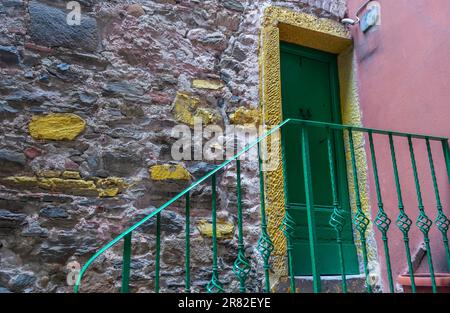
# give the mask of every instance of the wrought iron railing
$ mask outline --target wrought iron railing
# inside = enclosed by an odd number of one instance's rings
[[[267,229],[267,223],[262,165],[260,153],[260,143],[273,133],[293,124],[301,125],[301,144],[306,201],[308,232],[314,292],[321,292],[321,281],[317,256],[317,247],[311,167],[310,163],[309,128],[327,128],[327,145],[333,204],[333,211],[329,222],[336,232],[336,243],[339,248],[339,258],[342,280],[342,291],[347,293],[347,280],[341,234],[345,223],[344,215],[353,213],[344,211],[339,201],[336,183],[337,179],[334,161],[333,136],[334,132],[347,133],[352,172],[353,188],[356,209],[352,217],[354,228],[359,234],[366,287],[368,292],[372,292],[369,276],[367,233],[370,219],[362,207],[354,140],[354,132],[364,133],[368,135],[374,180],[377,198],[378,209],[373,222],[381,234],[386,264],[386,268],[390,292],[394,292],[394,285],[389,247],[388,234],[392,220],[384,209],[373,135],[388,136],[399,210],[395,223],[403,235],[408,271],[410,276],[412,293],[416,291],[414,272],[409,243],[409,233],[413,224],[404,207],[393,137],[403,137],[407,139],[416,190],[419,213],[416,225],[422,233],[427,251],[428,267],[432,283],[433,292],[437,292],[429,235],[432,222],[425,212],[412,138],[426,141],[427,153],[436,201],[437,217],[435,223],[442,236],[442,241],[448,265],[450,269],[450,253],[447,234],[450,222],[443,212],[430,141],[437,141],[441,142],[449,182],[450,184],[450,153],[448,143],[448,138],[390,131],[345,125],[293,119],[287,119],[248,145],[237,154],[220,165],[111,241],[92,256],[82,268],[75,284],[74,291],[78,293],[85,272],[98,257],[123,239],[123,252],[121,292],[129,292],[132,233],[152,218],[156,218],[155,293],[160,291],[161,218],[162,211],[184,197],[185,201],[185,287],[184,292],[191,292],[190,235],[190,200],[191,191],[205,181],[211,178],[212,196],[212,266],[211,279],[206,287],[206,292],[225,292],[219,277],[217,242],[217,230],[216,179],[217,173],[234,161],[236,165],[238,252],[232,269],[238,280],[240,293],[247,290],[246,284],[251,268],[250,262],[245,254],[244,244],[241,187],[241,168],[240,157],[257,145],[260,182],[260,194],[261,230],[257,248],[263,258],[264,279],[263,288],[264,292],[271,292],[270,283],[270,260],[274,247]],[[296,291],[293,272],[292,238],[295,222],[286,209],[282,227],[287,243],[288,273],[291,293]],[[284,150],[282,148],[283,170],[285,172]],[[284,184],[286,189],[286,174]]]

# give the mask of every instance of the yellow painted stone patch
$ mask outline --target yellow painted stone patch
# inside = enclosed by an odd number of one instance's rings
[[[229,222],[219,221],[217,221],[216,228],[216,230],[217,238],[222,239],[228,238],[232,238],[234,233],[234,224]],[[197,227],[199,231],[203,236],[212,237],[212,224],[205,220],[200,220],[197,225]]]
[[[62,177],[68,179],[81,179],[80,173],[76,171],[65,171],[62,173]]]
[[[102,188],[107,190],[116,189],[121,192],[125,190],[129,186],[122,178],[116,177],[110,177],[108,178],[102,178],[97,181],[96,184],[98,188]]]
[[[110,188],[108,189],[100,189],[98,190],[99,194],[99,197],[114,197],[119,193],[119,189],[117,188]]]
[[[50,190],[63,192],[73,190],[92,190],[96,191],[96,186],[94,182],[86,180],[78,179],[74,179],[52,178],[42,178],[38,180],[38,186],[41,188]]]
[[[224,86],[221,81],[217,80],[206,80],[195,79],[192,83],[192,87],[202,89],[207,89],[216,90],[220,89]]]
[[[205,125],[212,124],[218,122],[219,118],[219,117],[216,113],[209,109],[205,108],[198,108],[195,113],[194,116],[194,118],[200,118]]]
[[[127,189],[129,185],[121,178],[117,177],[109,177],[107,178],[102,178],[97,180],[96,185],[98,189],[100,198],[101,197],[113,197]]]
[[[199,107],[200,102],[199,98],[182,92],[178,92],[173,103],[173,109],[172,109],[176,119],[180,122],[193,126],[194,124],[194,118],[201,118],[204,124],[211,124],[216,122],[220,120],[219,114],[208,108]]]
[[[7,183],[15,185],[20,185],[24,187],[35,187],[39,184],[38,183],[37,177],[31,176],[12,176],[10,177],[6,177],[1,180]]]
[[[183,93],[177,92],[173,105],[173,111],[176,119],[181,122],[191,125],[193,124],[193,120],[192,111],[196,110],[199,104],[200,100],[196,97]]]
[[[123,179],[115,177],[106,178],[95,181],[92,179],[87,180],[74,177],[79,177],[79,172],[66,171],[66,178],[53,177],[19,176],[12,176],[3,178],[2,181],[6,184],[28,188],[38,188],[54,192],[74,195],[85,196],[113,197],[127,188],[128,184]],[[67,172],[71,173],[67,178]],[[72,174],[77,173],[78,175]]]
[[[244,107],[239,107],[235,112],[230,115],[230,120],[232,124],[244,125],[247,124],[258,124],[259,120],[260,114],[258,109],[248,109]]]
[[[78,135],[84,131],[86,123],[82,118],[77,115],[69,113],[56,113],[43,116],[33,116],[33,117],[29,125],[29,132],[34,139],[53,140],[74,140]]]
[[[191,176],[190,174],[184,166],[180,164],[175,165],[167,164],[162,165],[155,165],[150,168],[150,175],[151,179],[159,181],[164,180],[189,180]]]

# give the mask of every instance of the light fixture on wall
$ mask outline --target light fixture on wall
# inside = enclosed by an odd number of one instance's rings
[[[351,25],[351,26],[359,24],[361,22],[361,18],[360,20],[359,15],[370,2],[374,2],[371,0],[367,0],[359,7],[355,15],[355,19],[351,18],[348,17],[341,20],[341,24],[342,23],[345,25]],[[371,16],[370,16],[373,20],[373,15]],[[374,21],[373,26],[375,23]],[[363,18],[365,18],[364,16]],[[378,14],[377,15],[378,17]]]
[[[355,25],[359,23],[360,21],[361,20],[357,17],[356,16],[356,20],[351,18],[345,18],[341,20],[341,24],[342,23],[345,25]]]

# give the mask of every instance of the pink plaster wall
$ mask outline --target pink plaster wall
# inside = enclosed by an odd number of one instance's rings
[[[357,25],[352,27],[358,66],[359,89],[364,126],[369,127],[450,137],[450,0],[393,0],[381,1],[381,24],[363,34]],[[398,274],[407,270],[405,251],[401,233],[394,224],[398,209],[390,154],[387,137],[375,140],[383,200],[386,211],[393,221],[389,234],[390,251],[395,282]],[[434,267],[437,272],[448,272],[447,264],[441,236],[435,227],[436,207],[425,143],[414,140],[419,175],[426,212],[434,222],[430,234]],[[397,156],[406,212],[413,219],[414,224],[410,233],[410,246],[413,254],[423,240],[422,234],[415,225],[418,211],[417,200],[408,147],[406,138],[395,140],[397,147]],[[450,189],[443,157],[441,145],[432,143],[432,147],[444,211],[449,217]],[[378,250],[381,260],[384,285],[387,286],[387,280],[381,235],[376,230]],[[372,174],[370,180],[372,216],[376,215],[377,204]],[[362,4],[364,0],[349,0],[349,16],[353,17],[358,6]],[[428,271],[425,258],[418,271],[423,272]],[[369,159],[369,168],[372,173],[371,163]]]

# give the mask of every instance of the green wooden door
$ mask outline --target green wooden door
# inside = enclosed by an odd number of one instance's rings
[[[336,55],[281,42],[281,75],[283,118],[309,119],[324,122],[341,123]],[[340,275],[340,264],[335,230],[329,225],[330,216],[332,212],[332,196],[329,169],[326,130],[321,128],[310,128],[310,146],[312,179],[318,248],[319,271],[323,275]],[[296,225],[293,237],[294,275],[311,275],[311,264],[309,250],[308,234],[301,150],[301,127],[294,125],[290,125],[283,131],[282,138],[286,161],[287,203],[286,207],[294,218]],[[337,182],[340,204],[350,213],[343,140],[341,133],[334,136],[335,164],[337,175]],[[353,239],[350,214],[348,214],[345,228],[343,232],[344,254],[347,275],[360,273]]]

